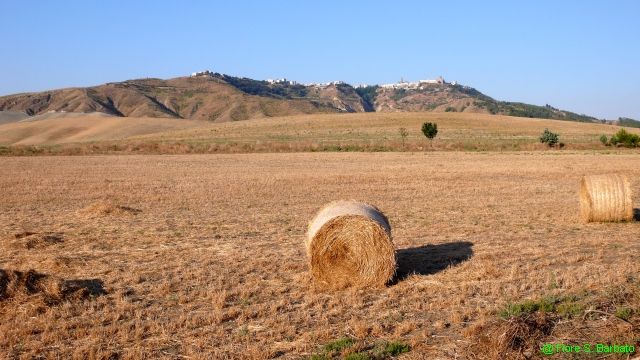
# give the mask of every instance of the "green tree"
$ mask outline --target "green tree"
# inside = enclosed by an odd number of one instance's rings
[[[425,136],[429,139],[431,140],[435,138],[436,137],[438,132],[437,125],[436,123],[425,122],[422,126],[422,131]]]
[[[546,128],[539,139],[541,143],[545,143],[550,147],[552,147],[556,145],[559,141],[559,135],[550,131]]]
[[[438,131],[436,123],[426,122],[422,124],[422,131],[426,138],[427,137],[430,141],[430,145],[432,148],[433,144],[433,140],[437,135]]]

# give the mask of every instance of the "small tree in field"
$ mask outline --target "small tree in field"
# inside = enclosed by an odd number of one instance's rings
[[[432,146],[432,142],[435,137],[436,137],[438,132],[437,125],[436,123],[425,122],[422,126],[422,131],[426,138],[427,137],[431,142],[431,146]]]
[[[541,143],[545,143],[550,147],[552,147],[556,145],[559,141],[559,135],[550,131],[546,128],[539,139]]]
[[[603,145],[607,146],[609,145],[609,141],[606,135],[601,135],[600,137],[600,141]]]
[[[408,131],[404,127],[400,127],[402,128],[399,128],[399,133],[401,137],[402,141],[402,145],[404,149],[405,146],[405,142],[408,135]]]

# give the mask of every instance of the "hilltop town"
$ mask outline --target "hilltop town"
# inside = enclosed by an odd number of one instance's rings
[[[559,109],[549,105],[541,106],[496,100],[469,86],[461,85],[455,81],[447,82],[442,75],[430,80],[406,81],[402,78],[399,82],[376,85],[361,84],[354,86],[342,81],[303,84],[286,78],[260,80],[223,74],[209,70],[192,72],[189,76],[164,80],[155,78],[136,79],[83,88],[72,88],[0,97],[0,112],[22,113],[26,116],[42,115],[49,112],[86,113],[97,112],[122,117],[151,117],[178,118],[219,122],[245,120],[255,118],[322,113],[383,112],[459,112],[496,114],[589,122],[603,122],[596,118]]]
[[[448,84],[442,76],[438,76],[436,79],[420,80],[413,82],[407,82],[402,78],[396,83],[370,85],[366,84],[359,84],[352,86],[355,88],[364,88],[372,86],[378,86],[387,89],[418,89],[423,88],[427,85],[439,84],[442,85],[446,84],[457,85],[457,81],[453,81]],[[346,82],[338,80],[320,83],[311,83],[301,84],[297,81],[284,78],[273,79],[269,78],[264,80],[267,83],[273,85],[301,85],[315,87],[325,87],[346,84]],[[209,70],[200,71],[191,73],[190,77],[214,77],[216,73]]]

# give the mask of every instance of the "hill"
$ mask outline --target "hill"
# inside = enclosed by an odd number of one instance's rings
[[[52,111],[79,112],[83,113],[98,112],[117,116],[142,117],[180,118],[221,122],[254,118],[329,112],[360,112],[366,110],[357,93],[350,87],[342,87],[333,85],[320,89],[314,89],[302,86],[269,85],[265,82],[219,75],[214,76],[198,77],[184,77],[166,80],[156,79],[139,79],[85,88],[73,88],[0,97],[0,111],[22,111],[30,115],[37,115]]]
[[[547,148],[537,140],[545,127],[558,133],[566,149],[606,149],[599,141],[601,135],[611,136],[620,129],[616,125],[523,118],[500,115],[444,112],[425,112],[405,113],[386,113],[321,114],[303,115],[220,123],[162,118],[128,118],[96,116],[73,116],[0,125],[0,153],[26,154],[36,150],[40,153],[58,154],[131,152],[138,153],[196,153],[342,151],[403,151],[446,150],[489,151],[500,150],[539,150]],[[438,122],[440,132],[433,143],[428,142],[419,129],[424,121]],[[38,145],[38,149],[24,149],[19,145]],[[400,128],[406,129],[407,136],[403,138],[400,134]],[[629,132],[640,134],[640,129],[627,128]]]
[[[321,113],[384,112],[460,112],[483,113],[536,118],[542,118],[588,122],[599,122],[596,118],[558,109],[549,105],[541,106],[496,100],[471,87],[446,83],[420,83],[410,87],[402,83],[392,87],[372,86],[355,88],[342,82],[303,85],[288,81],[264,81],[207,72],[201,75],[164,80],[158,79],[137,79],[84,88],[72,88],[6,96],[0,97],[0,111],[24,112],[31,116],[53,111],[77,112],[82,113],[99,112],[116,116],[176,118],[222,122],[258,118]]]
[[[539,143],[539,136],[545,128],[560,134],[560,140],[570,149],[601,149],[600,136],[604,134],[608,136],[618,131],[620,127],[614,125],[542,119],[535,119],[500,115],[445,112],[395,112],[391,113],[369,113],[306,115],[267,119],[257,119],[240,122],[226,123],[133,138],[126,141],[151,142],[181,142],[191,144],[196,148],[215,145],[218,150],[224,152],[303,151],[400,151],[425,150],[431,147],[438,150],[526,150],[545,149],[545,145]],[[439,131],[435,142],[431,145],[421,132],[421,126],[424,121],[437,122]],[[399,133],[400,128],[405,128],[408,134],[404,141]],[[640,129],[626,128],[631,132],[640,134]]]

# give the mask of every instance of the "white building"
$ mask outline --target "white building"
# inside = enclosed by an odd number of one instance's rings
[[[306,84],[306,86],[310,86],[322,88],[325,88],[332,85],[338,85],[345,84],[345,82],[337,80],[336,81],[332,81],[323,83],[312,83]]]
[[[270,84],[281,84],[292,85],[296,85],[297,83],[296,81],[288,80],[285,78],[281,78],[279,79],[266,79],[265,81]]]
[[[400,89],[415,89],[420,88],[424,85],[435,84],[446,84],[445,80],[440,75],[438,78],[431,80],[420,80],[416,82],[405,82],[402,78],[398,83],[390,84],[385,84],[379,85],[383,88]]]
[[[212,76],[213,74],[212,72],[208,70],[203,70],[205,71],[195,72],[191,73],[191,77],[199,77],[208,76]]]
[[[434,80],[420,80],[419,83],[424,84],[444,84],[446,83],[443,77],[441,76],[440,76]]]

